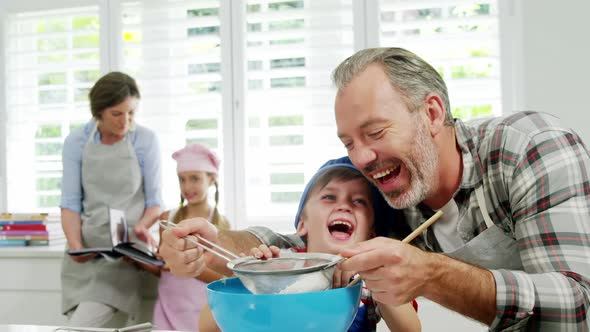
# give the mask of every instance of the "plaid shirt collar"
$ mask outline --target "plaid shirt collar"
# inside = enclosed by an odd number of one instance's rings
[[[482,164],[477,151],[479,147],[479,139],[476,129],[466,124],[461,119],[455,119],[455,125],[456,141],[462,153],[463,170],[460,188],[463,189],[474,189],[482,180]]]

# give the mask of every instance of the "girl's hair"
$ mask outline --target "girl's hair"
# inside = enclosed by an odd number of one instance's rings
[[[214,197],[215,201],[215,204],[212,216],[210,222],[214,225],[219,229],[224,230],[229,230],[230,226],[229,222],[220,214],[218,209],[219,193],[219,189],[218,184],[216,179],[214,182],[215,189],[215,193]],[[182,220],[186,219],[187,215],[187,208],[184,204],[184,198],[181,193],[180,200],[180,206],[174,218],[173,222],[176,223],[180,222]],[[210,176],[214,175],[211,173],[206,173]]]
[[[105,109],[120,104],[128,97],[134,97],[140,100],[140,92],[134,79],[130,76],[121,72],[110,72],[99,79],[90,90],[89,95],[90,105],[92,116],[96,119],[100,120]]]

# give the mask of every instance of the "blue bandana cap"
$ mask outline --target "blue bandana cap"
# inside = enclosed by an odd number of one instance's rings
[[[398,219],[403,215],[401,212],[390,207],[377,188],[377,187],[367,180],[371,189],[371,193],[373,202],[374,216],[375,216],[374,227],[377,235],[382,236],[391,236],[393,233],[393,226],[402,224],[406,227],[402,219]],[[349,158],[346,156],[336,159],[330,160],[323,164],[313,176],[306,185],[301,197],[295,219],[294,225],[296,229],[299,222],[306,198],[310,193],[311,189],[319,176],[328,170],[337,167],[344,167],[353,169],[361,173],[352,163]]]

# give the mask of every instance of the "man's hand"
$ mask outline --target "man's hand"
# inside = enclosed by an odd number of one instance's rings
[[[357,271],[365,282],[367,288],[371,290],[374,299],[384,304],[399,305],[410,302],[417,297],[424,294],[426,285],[432,276],[430,255],[417,248],[399,241],[386,238],[378,237],[358,244],[352,248],[343,250],[340,255],[350,258],[338,264],[339,268],[345,271]]]
[[[356,273],[352,271],[344,271],[337,267],[335,270],[333,277],[333,282],[332,287],[335,288],[340,288],[345,287],[349,283]]]
[[[208,253],[190,241],[185,240],[183,237],[188,235],[195,234],[213,242],[217,242],[217,228],[204,218],[194,218],[181,221],[175,228],[168,230],[162,232],[159,254],[164,260],[172,273],[175,275],[183,277],[193,277],[197,276],[203,272],[212,258],[212,254]]]

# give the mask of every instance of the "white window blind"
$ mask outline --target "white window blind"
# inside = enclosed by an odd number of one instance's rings
[[[219,1],[193,0],[195,1],[141,1],[123,2],[121,6],[121,46],[122,69],[137,79],[142,96],[138,122],[156,131],[161,144],[163,167],[163,195],[167,209],[178,205],[180,198],[175,162],[171,157],[172,153],[190,143],[201,143],[213,149],[222,160],[222,174],[225,166],[223,153],[222,114],[222,91],[220,22],[219,15],[220,9]],[[222,204],[224,200],[223,190],[220,190]]]
[[[337,138],[333,110],[334,91],[331,86],[330,75],[334,67],[353,52],[352,0],[313,1],[299,0],[295,1],[248,1],[246,5],[246,91],[245,108],[247,124],[245,153],[246,163],[246,198],[247,219],[249,223],[268,226],[285,231],[293,231],[293,219],[305,184],[321,164],[329,158],[344,156],[346,152]]]
[[[58,211],[61,175],[61,152],[63,141],[72,128],[90,119],[87,91],[102,74],[115,70],[127,72],[138,80],[142,97],[137,121],[157,132],[162,150],[164,199],[167,209],[178,205],[179,192],[172,152],[191,142],[202,143],[214,149],[222,159],[221,186],[221,209],[239,229],[252,225],[266,225],[280,231],[292,231],[294,214],[304,185],[324,161],[347,154],[336,136],[333,106],[335,92],[330,81],[331,71],[359,45],[399,46],[412,50],[434,65],[448,84],[453,112],[463,118],[500,113],[500,92],[497,0],[411,0],[242,0],[84,0],[89,6],[71,8],[71,1],[54,1],[43,6],[54,10],[12,11],[5,15],[3,43],[6,74],[6,140],[7,210],[15,212],[36,210],[44,212]],[[6,0],[16,8],[19,0]]]
[[[65,9],[9,14],[5,23],[6,103],[6,117],[7,121],[6,138],[7,205],[11,211],[31,211],[56,212],[59,204],[61,181],[61,156],[63,141],[71,129],[90,119],[87,98],[88,90],[99,75],[98,7],[80,7]]]
[[[498,9],[497,1],[469,0],[380,0],[380,45],[402,47],[413,51],[430,63],[442,74],[448,87],[452,111],[455,117],[467,119],[480,116],[501,115],[501,108]]]

